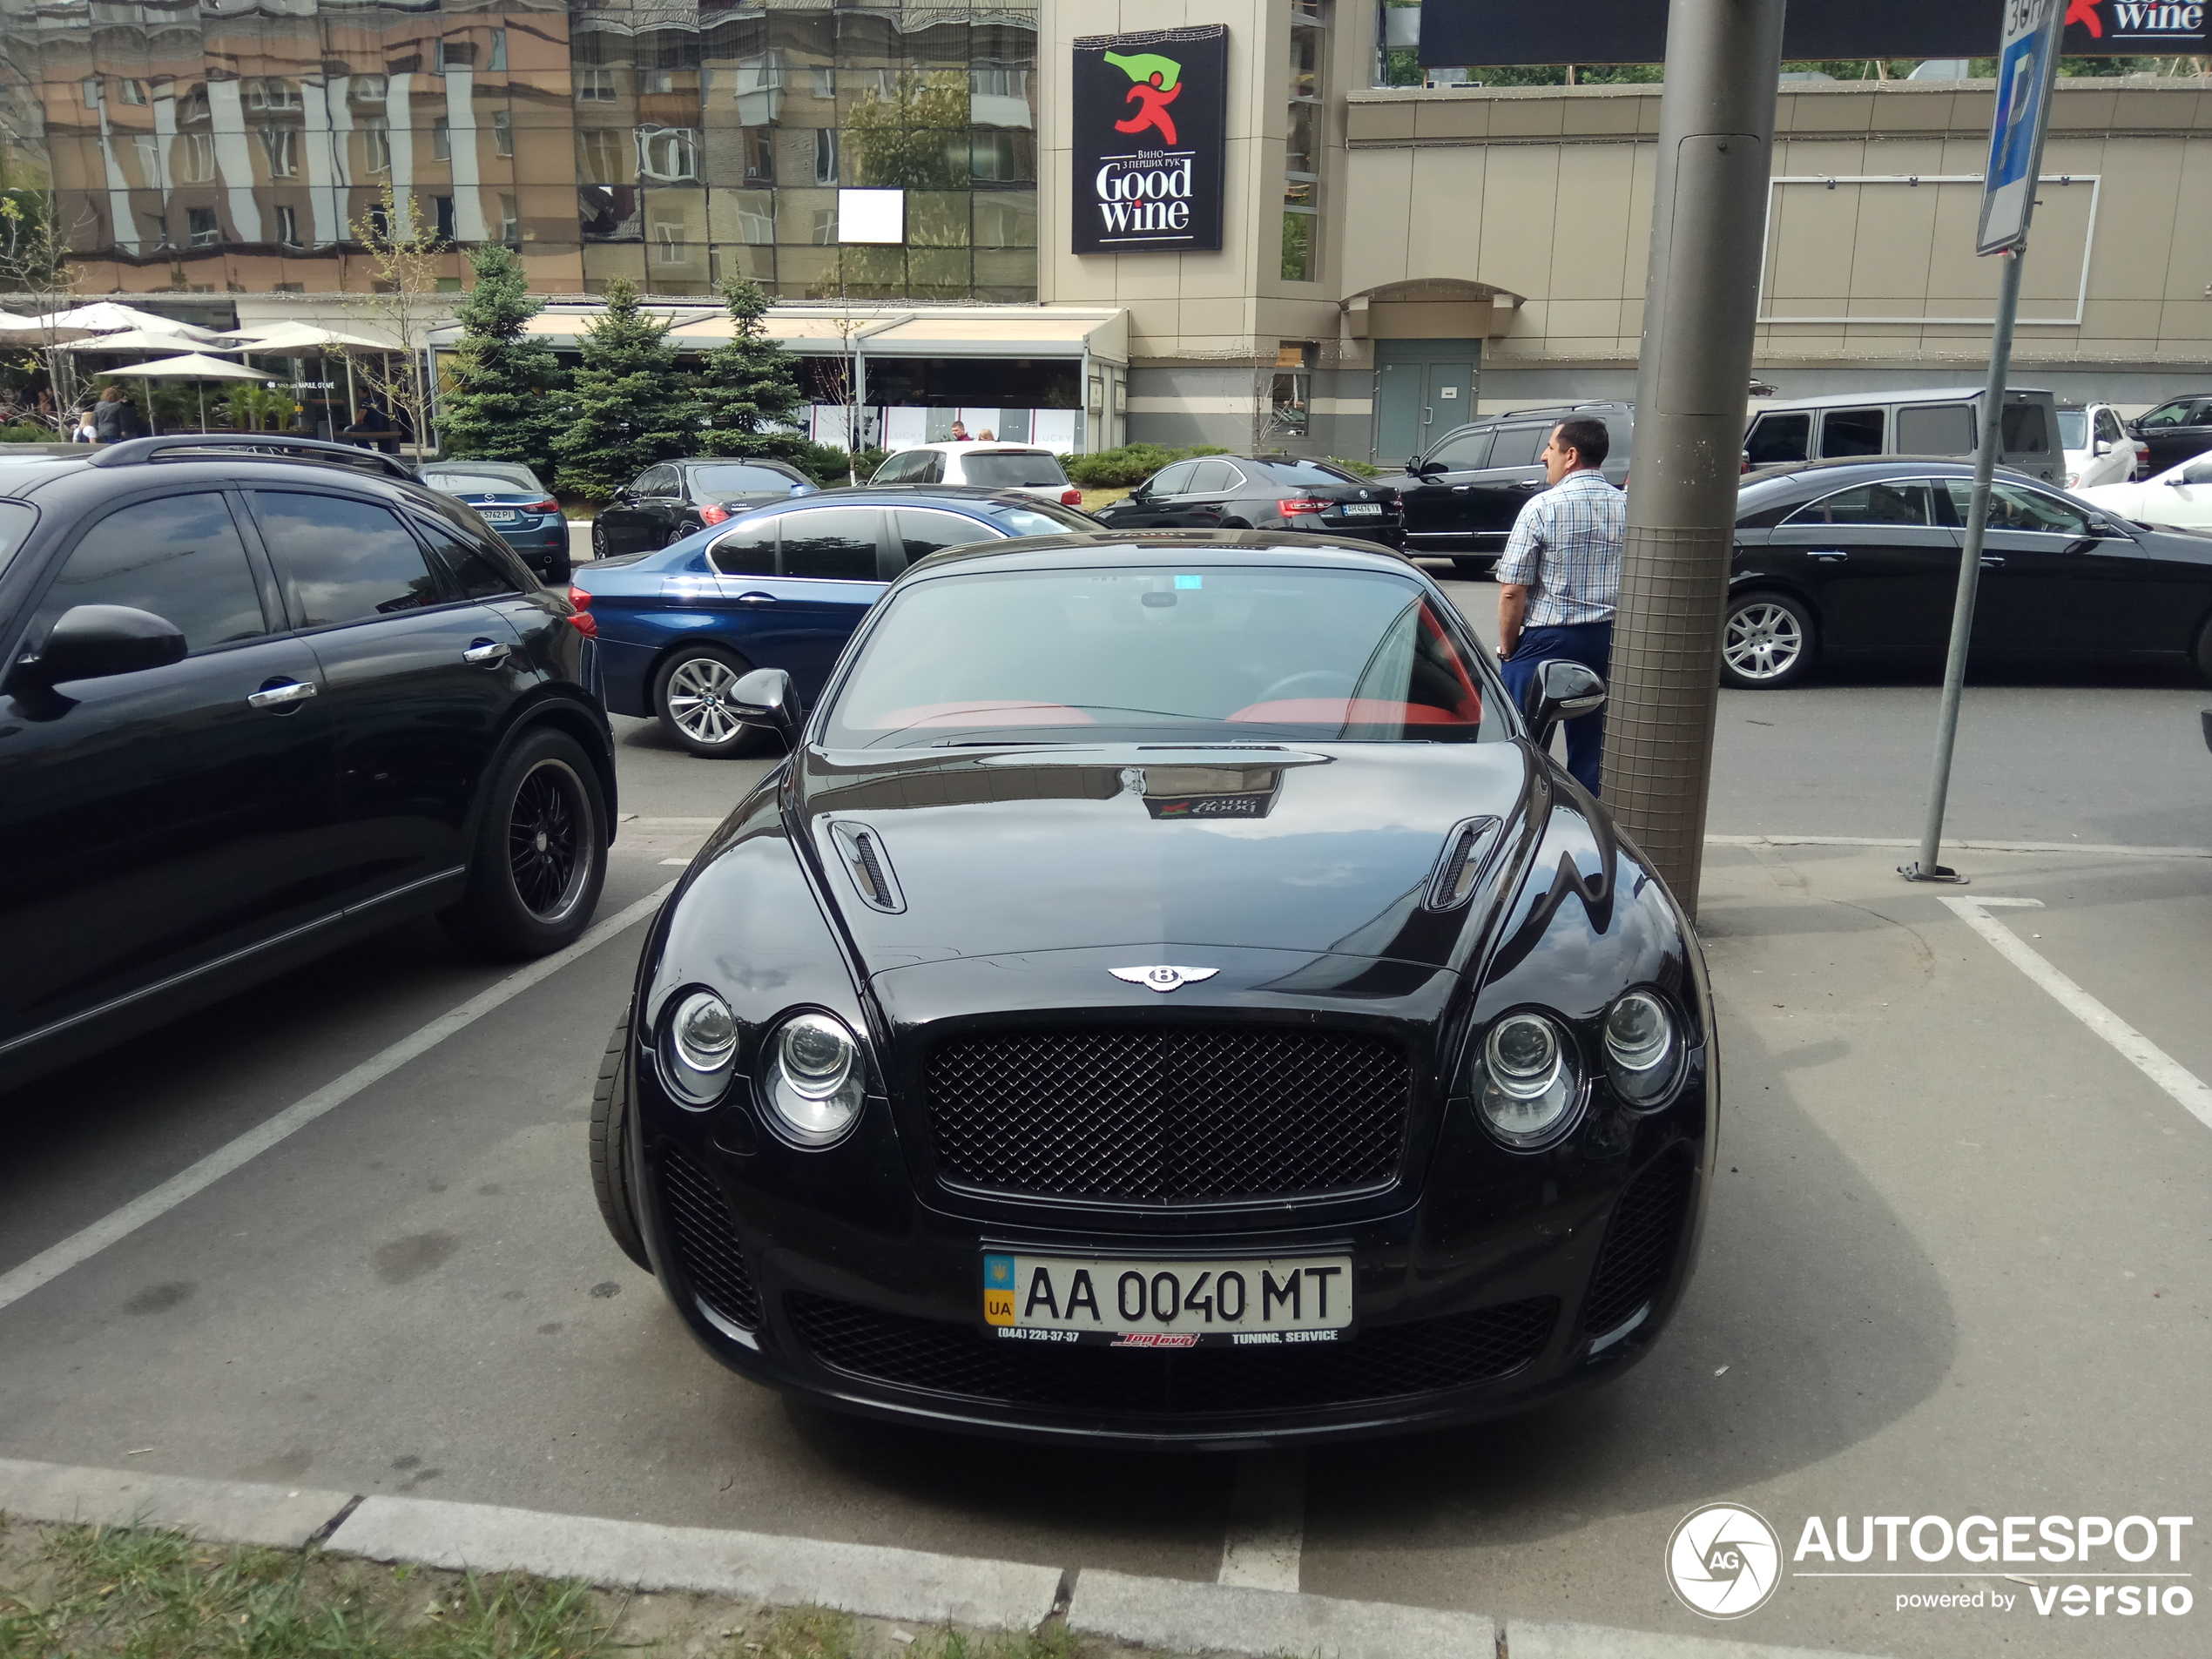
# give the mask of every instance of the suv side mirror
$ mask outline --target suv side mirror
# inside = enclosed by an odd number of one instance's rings
[[[1408,469],[1412,475],[1425,478],[1439,475],[1447,469],[1440,461],[1431,459],[1421,459],[1413,463]]]
[[[1555,658],[1539,663],[1524,694],[1524,711],[1538,748],[1546,748],[1556,726],[1563,720],[1591,713],[1603,707],[1608,696],[1606,683],[1595,671],[1581,664]]]
[[[740,678],[731,689],[730,699],[733,711],[741,720],[769,728],[777,733],[788,747],[795,743],[801,715],[799,701],[788,673],[781,669],[757,669]]]
[[[109,677],[171,665],[186,656],[186,639],[172,623],[149,611],[118,605],[91,604],[72,607],[56,620],[35,657],[24,661],[17,671],[31,683],[47,686],[71,681]]]
[[[2092,454],[2096,457],[2108,456],[2112,452],[2113,445],[2109,441],[2100,439],[2094,442]]]

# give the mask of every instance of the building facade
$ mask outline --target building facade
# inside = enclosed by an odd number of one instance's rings
[[[879,441],[968,406],[1078,411],[1082,448],[1132,438],[1397,461],[1476,411],[1633,393],[1645,275],[1657,84],[1487,87],[1411,65],[1413,8],[1398,0],[1117,0],[912,7],[612,3],[480,10],[444,0],[209,0],[193,8],[121,0],[0,0],[0,185],[51,190],[87,294],[125,293],[193,320],[331,320],[374,280],[354,234],[386,197],[451,241],[440,286],[460,290],[469,244],[507,242],[571,331],[610,280],[625,276],[694,324],[722,277],[750,275],[779,300],[771,326],[802,350],[821,350],[825,307],[940,350],[885,353],[867,400]],[[1993,92],[1986,80],[1790,81],[1780,97],[1757,371],[1784,395],[1977,380],[1995,289],[1994,266],[1971,255],[1972,222]],[[2212,78],[2134,76],[2060,81],[2015,354],[2020,381],[2136,406],[2212,381]],[[1076,252],[1078,217],[1095,213],[1095,137],[1072,130],[1078,41],[1226,29],[1218,165],[1218,243]],[[1130,98],[1174,111],[1177,87],[1130,71]]]

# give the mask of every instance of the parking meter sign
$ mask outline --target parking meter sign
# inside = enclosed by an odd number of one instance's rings
[[[2063,28],[2061,0],[2005,0],[2003,30],[1997,66],[1997,95],[1977,242],[1977,253],[1986,255],[2020,246],[2026,239],[2033,206],[2053,78]]]

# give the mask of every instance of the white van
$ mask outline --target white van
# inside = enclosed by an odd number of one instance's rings
[[[1837,457],[1907,455],[1971,458],[1978,444],[1978,415],[1985,389],[1970,388],[1835,395],[1823,397],[1760,402],[1746,429],[1745,460],[1750,467]],[[2054,395],[2048,391],[2013,388],[2006,395],[1998,463],[2053,484],[2062,484],[2065,469]]]

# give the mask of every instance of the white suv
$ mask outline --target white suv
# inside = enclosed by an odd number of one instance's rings
[[[935,484],[966,485],[1015,492],[1069,506],[1081,504],[1082,492],[1069,482],[1055,453],[1047,448],[975,442],[951,442],[921,445],[890,455],[868,481],[871,486]]]
[[[2084,405],[2061,406],[2056,410],[2065,458],[2065,487],[2069,489],[2128,482],[2148,446],[2128,436],[2121,413],[2112,406],[2091,401]]]

